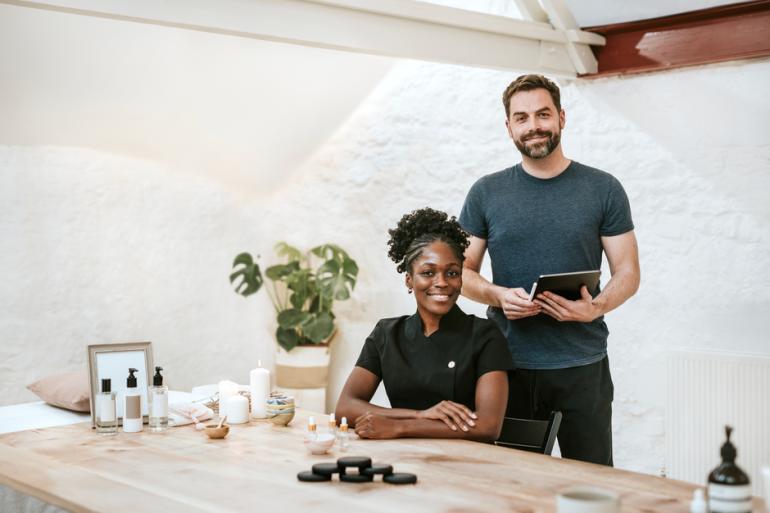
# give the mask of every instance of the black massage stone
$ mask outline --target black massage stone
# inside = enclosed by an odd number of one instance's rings
[[[340,481],[358,483],[372,482],[374,477],[370,475],[360,474],[348,474],[342,473],[340,476]]]
[[[370,467],[366,468],[360,471],[361,474],[366,475],[374,476],[379,474],[384,475],[389,475],[393,473],[393,469],[392,465],[379,463],[375,463]]]
[[[417,481],[417,477],[415,474],[407,473],[399,473],[401,472],[383,476],[383,481],[392,484],[415,484]]]
[[[302,471],[297,474],[298,480],[305,482],[314,482],[331,481],[331,475],[323,475],[315,473],[311,471]]]
[[[317,463],[312,466],[312,472],[319,475],[330,476],[334,474],[339,472],[339,466],[335,463]]]
[[[338,459],[337,463],[341,474],[345,474],[345,469],[350,468],[359,468],[359,473],[366,468],[371,467],[372,463],[371,458],[367,457],[359,456],[352,456],[348,457],[345,457]]]

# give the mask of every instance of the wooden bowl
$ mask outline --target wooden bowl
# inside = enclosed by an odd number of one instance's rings
[[[230,427],[227,423],[218,428],[217,424],[205,425],[205,432],[209,438],[214,439],[223,439],[228,435]]]

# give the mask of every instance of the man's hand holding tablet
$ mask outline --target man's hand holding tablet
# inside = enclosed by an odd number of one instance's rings
[[[536,305],[542,308],[542,312],[560,321],[591,322],[602,314],[601,309],[594,301],[588,287],[596,289],[599,282],[600,271],[592,271],[551,275],[541,275],[537,282],[533,285],[529,298]]]
[[[514,320],[537,315],[542,311],[541,307],[530,300],[529,294],[524,288],[511,288],[499,287],[497,293],[498,306],[501,308],[506,318]]]

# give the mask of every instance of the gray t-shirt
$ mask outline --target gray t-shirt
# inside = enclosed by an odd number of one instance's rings
[[[493,270],[493,283],[507,287],[521,287],[529,291],[539,275],[600,269],[602,260],[601,237],[619,235],[634,229],[627,195],[619,181],[609,174],[573,161],[563,173],[551,179],[540,179],[526,173],[520,163],[508,169],[482,177],[471,187],[458,220],[464,229],[473,235],[486,240]],[[600,360],[606,356],[607,327],[602,317],[589,323],[560,322],[545,314],[511,321],[506,319],[499,308],[490,307],[487,313],[498,325],[506,338],[517,368],[532,369],[556,369],[586,365]],[[590,293],[595,297],[601,291],[598,287]]]

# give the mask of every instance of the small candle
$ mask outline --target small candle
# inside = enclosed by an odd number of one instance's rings
[[[227,401],[227,422],[234,424],[241,424],[249,422],[249,408],[248,410],[249,403],[245,396],[238,394],[230,396]]]
[[[258,367],[250,371],[251,414],[252,418],[266,418],[266,402],[269,395],[270,385],[270,374],[268,370],[261,367],[261,361],[258,361]]]
[[[231,381],[221,381],[218,383],[219,395],[219,417],[222,418],[228,414],[227,407],[229,398],[238,393],[238,384]]]

